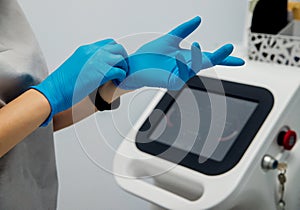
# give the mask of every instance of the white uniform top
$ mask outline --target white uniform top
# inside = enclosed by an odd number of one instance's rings
[[[47,127],[38,129],[20,143],[4,156],[0,160],[0,210],[56,210],[58,185],[55,158],[52,123]],[[8,103],[23,92],[31,85],[37,84],[47,76],[47,68],[43,58],[42,54],[29,25],[26,20],[16,0],[0,0],[0,98],[0,107]]]

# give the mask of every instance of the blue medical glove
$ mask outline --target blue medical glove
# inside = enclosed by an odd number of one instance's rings
[[[46,78],[43,82],[36,86],[30,87],[37,90],[43,94],[48,100],[51,106],[51,113],[47,120],[41,125],[43,126],[47,125],[55,114],[68,109],[80,101],[91,93],[100,86],[110,80],[115,80],[120,82],[125,78],[128,67],[125,58],[127,58],[127,53],[122,46],[111,39],[107,39],[95,43],[79,47],[70,58],[69,58],[56,70]]]
[[[126,79],[120,84],[114,80],[114,83],[123,89],[135,89],[146,86],[151,87],[156,87],[167,88],[171,90],[178,90],[183,86],[185,82],[196,74],[202,69],[205,69],[216,65],[237,66],[243,65],[244,61],[238,57],[229,56],[233,50],[233,46],[230,44],[224,45],[213,53],[207,52],[201,52],[200,47],[198,43],[194,43],[190,49],[183,49],[179,46],[182,40],[186,38],[189,35],[200,25],[201,20],[198,16],[182,24],[171,31],[167,34],[144,45],[128,57],[129,69]],[[186,73],[180,72],[178,68],[178,62],[176,58],[182,58],[180,64],[184,60],[185,64],[188,68]]]

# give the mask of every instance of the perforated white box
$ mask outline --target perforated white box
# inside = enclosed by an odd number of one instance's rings
[[[257,33],[249,32],[248,41],[248,59],[252,60],[270,63],[275,63],[285,65],[300,67],[300,21],[296,21],[294,20],[288,24],[285,28],[275,35],[269,34]]]

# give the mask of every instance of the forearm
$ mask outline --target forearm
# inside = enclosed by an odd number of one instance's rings
[[[53,123],[54,131],[58,131],[84,119],[94,113],[95,113],[96,110],[94,105],[89,98],[89,97],[84,98],[82,101],[75,105],[71,108],[65,111],[59,113],[55,115],[53,119]]]
[[[67,127],[82,120],[91,115],[95,113],[97,110],[93,103],[92,102],[89,97],[86,97],[85,99],[71,108],[54,116],[53,121],[54,127],[54,131],[58,131],[59,130]],[[123,90],[118,88],[110,81],[109,81],[100,88],[99,89],[99,93],[102,98],[108,103],[111,103],[122,95],[123,95],[131,91],[126,90]]]
[[[48,117],[51,110],[50,105],[48,101],[42,94],[35,90],[30,89],[17,98],[2,108],[0,110],[0,158],[16,145],[40,126],[45,120]]]

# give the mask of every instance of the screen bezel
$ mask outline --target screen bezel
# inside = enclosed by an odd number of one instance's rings
[[[199,162],[199,155],[170,146],[156,140],[152,141],[149,137],[153,129],[146,129],[151,127],[149,123],[149,116],[145,121],[138,131],[135,142],[138,149],[146,153],[157,156],[166,160],[170,161],[199,172],[209,175],[216,175],[224,173],[228,171],[236,165],[240,160],[262,125],[268,115],[272,109],[274,102],[274,98],[271,92],[264,88],[226,81],[200,76],[195,76],[188,81],[186,85],[179,91],[167,91],[160,101],[153,110],[160,109],[165,115],[173,104],[176,98],[184,88],[189,88],[219,94],[224,94],[226,96],[243,100],[255,102],[257,105],[255,109],[226,155],[222,161],[217,161],[212,159],[208,159],[202,163]],[[156,115],[151,117],[151,123],[158,123],[161,117]],[[223,93],[218,88],[214,88],[220,86],[220,81],[223,86],[225,92]],[[206,88],[204,84],[209,84],[209,88]],[[167,149],[168,153],[164,153]],[[178,164],[179,158],[181,159]]]

